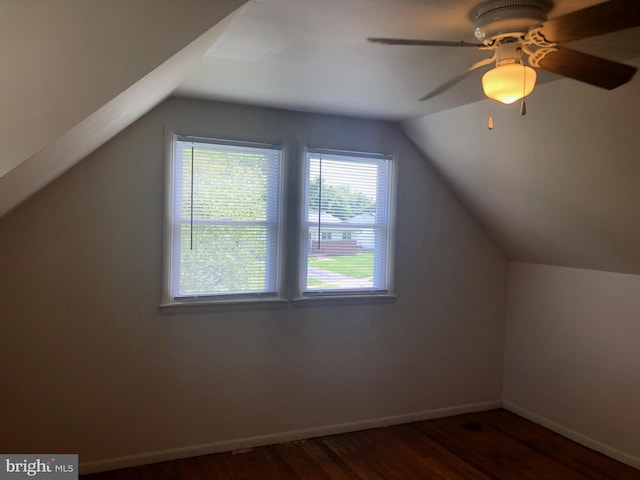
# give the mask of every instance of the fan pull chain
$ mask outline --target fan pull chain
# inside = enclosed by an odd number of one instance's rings
[[[526,84],[526,67],[523,62],[523,74],[524,72],[523,79],[523,94],[521,106],[520,111],[521,116],[525,116],[526,114],[526,102],[525,98]]]
[[[493,130],[494,126],[494,122],[492,114],[492,104],[490,99],[489,101],[490,107],[490,111],[488,119],[488,125],[487,125],[489,130]]]

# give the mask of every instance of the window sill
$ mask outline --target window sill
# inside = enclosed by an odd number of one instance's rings
[[[340,305],[371,305],[393,303],[398,299],[397,295],[389,294],[380,295],[372,294],[362,294],[358,295],[319,295],[300,297],[290,300],[279,298],[236,299],[209,301],[179,302],[159,305],[160,313],[169,315],[180,314],[194,314],[214,312],[245,311],[250,310],[283,309],[290,303],[295,307],[329,306]]]
[[[253,298],[249,299],[235,299],[208,301],[178,302],[174,303],[162,304],[159,307],[160,312],[165,314],[202,313],[215,312],[234,311],[283,308],[290,302],[288,300],[279,298]]]
[[[392,303],[398,299],[397,295],[391,294],[378,295],[374,294],[362,294],[360,295],[318,295],[299,297],[292,300],[292,305],[296,307],[304,307],[318,305],[366,305]]]

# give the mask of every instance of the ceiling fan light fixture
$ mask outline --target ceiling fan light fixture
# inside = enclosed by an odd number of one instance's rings
[[[488,98],[499,101],[504,104],[511,104],[529,95],[534,90],[537,75],[534,69],[528,66],[517,63],[511,63],[498,66],[490,70],[483,75],[482,80],[483,91]]]

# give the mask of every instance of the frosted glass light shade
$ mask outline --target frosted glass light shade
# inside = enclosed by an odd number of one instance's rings
[[[485,95],[490,98],[505,104],[511,104],[520,99],[530,94],[534,90],[537,74],[533,68],[520,64],[508,64],[499,66],[490,70],[483,75],[482,80],[482,84]]]

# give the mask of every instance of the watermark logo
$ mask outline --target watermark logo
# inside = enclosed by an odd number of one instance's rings
[[[0,455],[0,480],[40,479],[61,480],[78,480],[78,456],[69,454],[24,455],[17,455]]]

